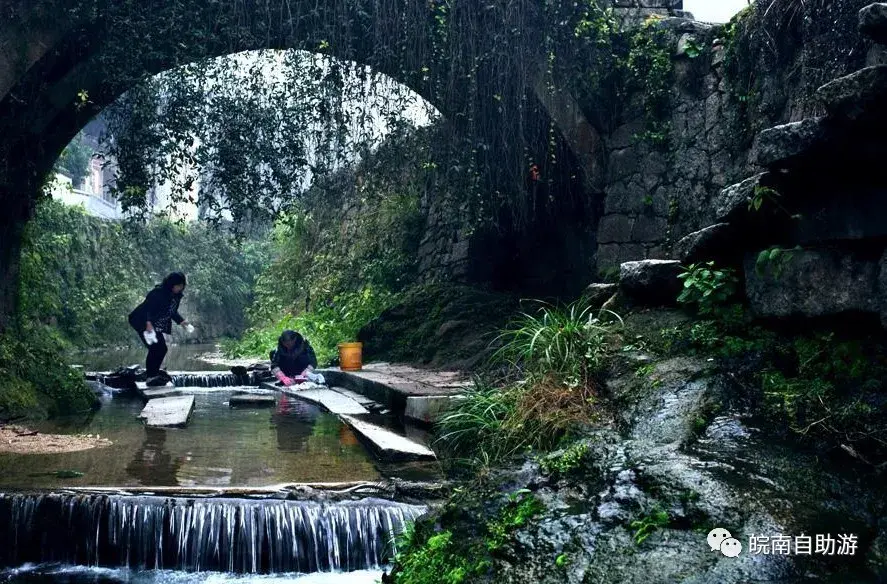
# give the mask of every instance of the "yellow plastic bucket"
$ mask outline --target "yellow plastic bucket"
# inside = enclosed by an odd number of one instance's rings
[[[361,370],[362,366],[362,342],[347,342],[337,344],[339,353],[340,369],[346,371],[354,371]]]

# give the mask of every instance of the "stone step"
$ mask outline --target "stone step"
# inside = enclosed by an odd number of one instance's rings
[[[874,3],[862,8],[859,12],[859,28],[861,33],[878,43],[883,44],[887,44],[887,3]]]
[[[379,426],[344,414],[341,418],[352,430],[369,443],[371,447],[379,458],[388,461],[421,460],[435,460],[436,456],[433,451],[424,445]]]
[[[884,121],[887,117],[884,106],[887,96],[887,65],[876,65],[867,67],[849,75],[836,79],[816,90],[816,96],[832,117],[851,121],[864,120]]]
[[[754,148],[756,152],[757,163],[762,166],[773,168],[784,168],[812,150],[825,144],[828,140],[830,133],[824,118],[809,118],[799,121],[781,125],[765,130],[758,134]]]
[[[186,425],[194,408],[195,399],[193,395],[150,399],[138,417],[144,419],[147,426],[156,427],[181,427]]]
[[[158,398],[176,396],[185,395],[179,388],[173,387],[161,387],[159,388],[150,388],[140,391],[142,397],[148,400]]]
[[[321,406],[330,412],[339,415],[346,414],[357,415],[370,413],[365,407],[353,399],[339,392],[320,386],[315,386],[309,389],[296,389],[297,386],[289,387],[280,386],[269,382],[261,385],[263,387],[280,391],[290,396],[307,401]]]

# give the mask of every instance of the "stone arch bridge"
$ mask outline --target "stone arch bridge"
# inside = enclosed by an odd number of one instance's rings
[[[555,125],[561,141],[573,155],[586,192],[599,190],[603,175],[602,150],[598,133],[570,96],[545,82],[541,32],[532,26],[539,7],[537,0],[465,0],[460,2],[399,0],[80,0],[10,0],[0,11],[0,154],[0,331],[14,311],[22,230],[33,213],[44,180],[62,149],[90,119],[144,77],[199,59],[256,49],[314,49],[327,45],[330,55],[364,64],[403,83],[434,104],[447,117],[467,105],[458,98],[464,93],[457,87],[444,98],[433,88],[445,82],[448,72],[432,70],[423,76],[414,74],[431,61],[439,35],[433,14],[443,4],[454,18],[458,10],[483,12],[488,19],[513,19],[512,26],[525,38],[521,89]],[[612,0],[616,6],[631,9],[680,9],[682,0]],[[445,49],[450,62],[456,63],[465,53],[451,40]],[[493,96],[480,87],[480,99],[490,101]]]

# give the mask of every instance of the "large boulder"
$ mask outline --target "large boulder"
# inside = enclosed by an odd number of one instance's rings
[[[883,44],[887,44],[887,3],[874,3],[860,10],[859,15],[859,24],[860,32],[876,42]]]
[[[682,286],[678,276],[681,272],[680,262],[675,260],[663,260],[647,259],[649,260],[636,261],[621,263],[619,287],[629,300],[639,304],[660,305],[674,304]]]
[[[787,317],[791,316],[818,317],[850,312],[879,313],[881,306],[879,287],[879,262],[838,249],[820,249],[816,250],[787,250],[774,259],[766,262],[759,262],[756,254],[747,255],[745,263],[746,294],[753,309],[758,315],[766,317]]]

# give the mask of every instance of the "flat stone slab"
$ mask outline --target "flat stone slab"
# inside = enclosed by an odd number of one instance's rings
[[[173,427],[186,425],[194,408],[195,399],[193,395],[150,399],[138,417],[145,419],[146,425],[154,427]]]
[[[229,407],[242,407],[246,406],[253,407],[272,407],[276,404],[276,399],[273,395],[249,393],[240,393],[232,395],[229,399]]]
[[[355,432],[369,443],[379,457],[385,460],[436,460],[436,454],[426,446],[374,424],[344,414],[341,418]]]
[[[285,387],[267,383],[263,387],[275,389],[293,397],[314,403],[323,407],[331,413],[340,415],[345,414],[356,415],[369,414],[368,410],[355,400],[339,392],[312,384],[313,387],[299,390],[297,386]]]

